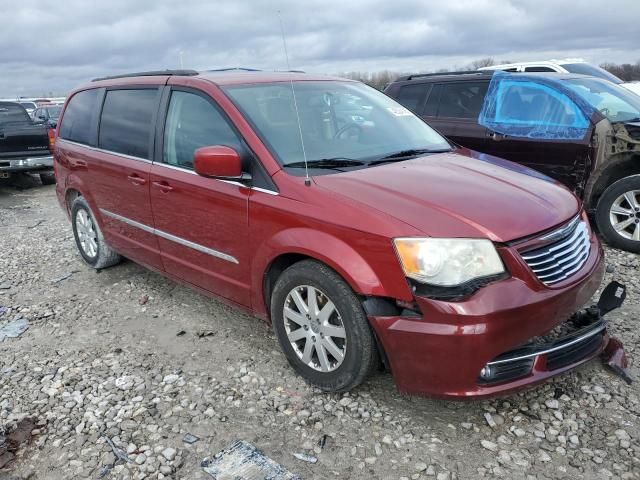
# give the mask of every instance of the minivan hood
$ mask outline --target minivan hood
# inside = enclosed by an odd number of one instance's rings
[[[465,149],[459,149],[455,152],[426,155],[415,159],[341,173],[314,177],[314,181],[322,187],[388,214],[421,231],[427,236],[485,238],[498,242],[506,242],[528,236],[556,226],[576,215],[580,208],[580,202],[571,192],[552,179],[535,171],[507,161]]]

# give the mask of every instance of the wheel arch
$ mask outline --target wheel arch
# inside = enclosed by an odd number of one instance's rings
[[[595,211],[598,202],[603,193],[609,186],[617,181],[629,176],[640,174],[640,154],[634,153],[619,155],[609,161],[598,171],[593,174],[585,190],[584,201],[585,208],[590,211]]]
[[[280,232],[262,245],[256,252],[252,274],[253,296],[253,307],[257,314],[269,319],[269,303],[274,284],[280,274],[288,267],[299,261],[308,259],[315,260],[324,264],[336,272],[352,289],[357,295],[385,297],[389,296],[379,277],[369,263],[352,247],[342,240],[328,233],[306,228],[296,228]]]

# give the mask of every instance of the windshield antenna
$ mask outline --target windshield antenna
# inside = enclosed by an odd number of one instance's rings
[[[311,186],[311,181],[309,176],[306,152],[304,142],[300,118],[293,82],[291,79],[290,83],[296,116],[299,134],[301,143],[303,156],[305,167],[305,178],[304,182],[306,186]],[[280,10],[277,11],[279,20],[283,45],[287,67],[287,71],[291,72],[286,41],[283,23]]]

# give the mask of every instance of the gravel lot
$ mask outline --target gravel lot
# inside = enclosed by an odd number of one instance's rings
[[[83,264],[76,251],[70,226],[55,198],[54,188],[35,185],[23,190],[0,185],[0,327],[17,317],[27,318],[30,328],[18,338],[9,338],[0,344],[0,427],[9,429],[26,416],[38,421],[34,436],[0,479],[33,479],[104,478],[210,478],[200,463],[237,440],[248,440],[286,468],[304,478],[445,479],[506,478],[640,478],[640,383],[629,386],[596,361],[534,389],[500,399],[471,402],[447,402],[399,395],[389,374],[382,373],[349,395],[327,395],[307,386],[288,366],[268,325],[174,283],[129,261],[98,274]],[[623,340],[631,363],[630,376],[640,379],[637,357],[640,352],[640,260],[637,255],[608,250],[608,277],[627,283],[628,297],[626,307],[610,316],[613,333]],[[104,436],[126,452],[131,462],[102,470],[116,459]],[[292,456],[298,452],[318,457],[314,465]],[[182,442],[186,432],[201,438],[191,446]]]

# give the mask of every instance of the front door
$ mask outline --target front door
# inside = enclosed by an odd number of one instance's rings
[[[250,291],[248,237],[248,205],[250,189],[237,183],[202,177],[193,171],[193,156],[196,149],[204,146],[225,145],[242,152],[242,143],[215,102],[205,94],[189,89],[172,88],[163,104],[166,112],[163,132],[159,133],[156,160],[151,168],[150,191],[155,228],[165,269],[168,273],[241,305],[250,306]]]
[[[524,77],[507,76],[503,78],[494,79],[495,84],[490,89],[480,122],[489,128],[490,137],[484,152],[522,164],[539,171],[563,183],[581,195],[588,172],[593,128],[591,122],[576,103],[568,96],[549,85]]]

